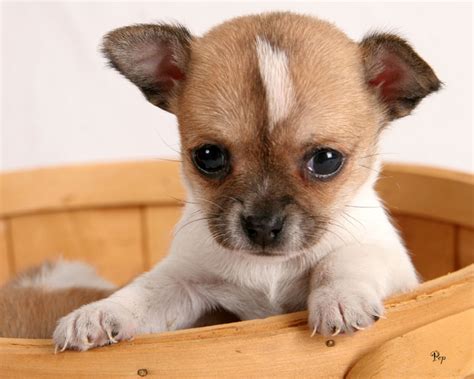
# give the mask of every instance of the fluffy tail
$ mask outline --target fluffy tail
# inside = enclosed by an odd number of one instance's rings
[[[82,305],[107,297],[116,290],[115,286],[97,275],[93,267],[81,262],[60,260],[53,262],[47,262],[39,266],[34,267],[22,273],[0,288],[0,337],[21,338],[51,338],[57,320]]]

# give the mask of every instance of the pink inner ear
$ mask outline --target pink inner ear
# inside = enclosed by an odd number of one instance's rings
[[[158,81],[167,80],[184,80],[185,76],[184,72],[178,68],[175,62],[173,62],[171,55],[165,55],[158,65],[155,74],[158,80]]]
[[[160,50],[159,58],[157,61],[156,68],[154,74],[156,80],[160,85],[161,89],[166,91],[171,89],[175,85],[175,81],[179,81],[185,79],[185,73],[178,67],[174,61],[171,48],[163,43]]]
[[[135,68],[143,77],[147,77],[154,83],[159,85],[161,90],[169,90],[174,86],[174,82],[182,80],[185,78],[185,74],[176,64],[173,59],[173,53],[171,48],[165,43],[159,43],[155,45],[143,44],[136,47],[136,54]]]
[[[392,100],[398,98],[400,93],[407,84],[408,73],[401,59],[393,54],[385,54],[381,59],[380,65],[382,69],[375,77],[369,81],[369,84],[379,88],[381,97],[387,100]]]

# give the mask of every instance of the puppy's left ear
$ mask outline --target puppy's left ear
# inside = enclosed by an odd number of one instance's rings
[[[166,24],[140,24],[124,27],[114,30],[106,35],[103,40],[102,50],[110,65],[136,85],[151,103],[163,109],[173,113],[176,111],[175,102],[177,94],[186,77],[186,73],[191,51],[192,36],[186,28],[180,25]]]
[[[390,120],[406,116],[413,110],[424,97],[440,88],[441,83],[431,68],[412,48],[406,41],[393,34],[371,34],[363,39],[360,44],[365,68],[366,80],[369,86],[375,90],[380,100],[385,106]]]

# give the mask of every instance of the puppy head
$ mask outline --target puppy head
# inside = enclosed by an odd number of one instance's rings
[[[215,240],[225,248],[263,255],[289,255],[298,253],[316,244],[363,184],[374,179],[377,145],[380,132],[389,121],[409,114],[422,98],[439,88],[440,82],[432,70],[403,39],[389,34],[371,34],[358,44],[352,41],[332,25],[314,18],[287,13],[271,13],[234,19],[215,28],[202,37],[194,37],[181,26],[159,25],[138,25],[115,30],[104,38],[104,51],[113,66],[140,88],[150,102],[176,115],[179,123],[185,176],[195,201],[199,203]]]

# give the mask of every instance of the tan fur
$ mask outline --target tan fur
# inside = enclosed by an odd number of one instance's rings
[[[330,24],[315,18],[287,13],[269,13],[237,18],[216,27],[202,37],[191,37],[182,26],[157,24],[120,28],[105,36],[104,50],[111,64],[139,87],[151,102],[174,113],[178,118],[181,140],[184,177],[189,198],[168,256],[164,261],[107,299],[83,307],[60,320],[53,336],[57,348],[84,350],[130,338],[137,334],[180,329],[194,326],[204,313],[218,307],[229,311],[244,320],[309,308],[309,328],[326,336],[363,329],[383,314],[383,298],[395,292],[412,288],[418,283],[414,268],[374,189],[380,161],[376,150],[380,132],[390,119],[409,113],[423,97],[438,88],[439,83],[407,43],[397,37],[375,35],[357,44]]]
[[[359,46],[330,24],[310,17],[277,13],[254,17],[238,18],[215,28],[202,38],[194,40],[187,82],[179,101],[178,116],[182,140],[185,172],[190,184],[206,199],[225,207],[224,196],[239,197],[254,191],[261,179],[266,178],[276,193],[281,192],[281,197],[289,194],[306,206],[307,214],[329,218],[372,172],[367,167],[372,165],[380,127],[385,121],[384,109],[373,94],[368,91]],[[266,134],[268,121],[264,87],[259,74],[256,52],[253,48],[256,35],[264,37],[287,53],[297,104],[271,135],[271,144]],[[197,173],[189,158],[191,149],[205,142],[217,142],[228,148],[232,155],[234,165],[232,175],[223,183],[210,182]],[[303,154],[312,146],[327,146],[336,148],[350,157],[341,173],[329,182],[312,182],[301,175]],[[310,237],[309,244],[315,241]]]
[[[58,320],[81,306],[110,296],[116,289],[84,288],[77,287],[71,288],[56,289],[34,286],[27,286],[23,284],[40,278],[43,272],[54,268],[59,263],[53,261],[32,267],[20,273],[0,288],[0,338],[51,338]],[[206,313],[197,321],[195,326],[204,326],[234,322],[239,320],[235,315],[222,309],[216,309]]]
[[[305,236],[299,245],[282,246],[283,250],[304,248],[314,245],[319,239],[328,222],[337,218],[351,197],[376,171],[377,147],[380,132],[391,119],[408,114],[422,98],[439,87],[439,81],[426,63],[399,37],[383,34],[370,35],[360,43],[354,42],[332,24],[312,17],[289,13],[276,12],[235,18],[214,28],[201,37],[189,37],[178,47],[174,43],[183,39],[183,28],[150,24],[121,28],[105,36],[104,49],[113,66],[144,90],[144,82],[133,77],[134,73],[150,66],[142,63],[142,57],[164,43],[161,36],[170,34],[169,43],[176,47],[171,52],[165,49],[161,53],[175,60],[177,68],[186,70],[182,80],[176,81],[168,100],[179,121],[185,179],[198,201],[203,203],[211,231],[219,243],[228,248],[242,248],[241,240],[228,236],[238,234],[238,221],[228,221],[232,216],[219,216],[219,211],[224,208],[230,213],[235,202],[244,199],[244,207],[252,208],[256,204],[290,202],[287,213],[306,222],[292,225]],[[221,180],[205,177],[194,167],[192,151],[205,144],[215,144],[225,147],[231,158],[231,172]],[[312,151],[319,148],[333,148],[344,155],[345,163],[337,175],[326,181],[312,179],[308,176],[304,166]],[[400,80],[392,82],[391,68],[394,63],[400,66]],[[166,74],[167,70],[160,70],[161,57],[149,81]],[[133,64],[133,71],[122,68]],[[142,51],[145,41],[148,47]]]
[[[59,260],[60,261],[47,261],[40,265],[32,267],[20,273],[0,288],[0,337],[19,338],[50,338],[58,320],[65,315],[82,305],[105,298],[112,294],[116,289],[111,286],[107,288],[100,288],[108,283],[102,284],[92,268],[82,263]],[[67,270],[71,275],[80,274],[86,282],[83,287],[71,286],[72,279],[77,282],[80,278],[68,278],[70,282],[57,283],[48,281],[60,270]],[[90,281],[97,279],[96,288],[90,287]],[[57,288],[58,283],[61,287]]]
[[[279,12],[237,18],[216,27],[202,37],[193,37],[183,26],[160,24],[136,25],[114,30],[105,37],[103,49],[112,66],[137,85],[151,103],[177,115],[181,139],[184,177],[190,197],[188,213],[195,207],[196,218],[184,213],[185,226],[197,221],[207,225],[192,224],[200,235],[188,240],[177,233],[169,259],[107,300],[87,306],[62,319],[53,337],[59,347],[83,350],[115,341],[111,333],[117,331],[119,340],[129,338],[138,331],[158,331],[192,326],[212,304],[221,306],[243,318],[248,318],[301,309],[309,302],[311,326],[327,335],[343,328],[347,331],[373,322],[372,316],[382,313],[382,295],[416,285],[416,276],[403,246],[381,207],[373,188],[380,159],[376,154],[380,132],[390,120],[408,114],[422,98],[439,88],[440,83],[431,69],[404,40],[392,35],[374,34],[357,44],[331,24],[312,17]],[[49,336],[55,320],[81,304],[108,295],[107,291],[25,289],[10,286],[0,292],[0,308],[5,315],[0,326],[10,334],[28,336]],[[358,239],[342,239],[336,231],[338,227],[347,232],[346,212],[354,199],[371,202],[380,213],[363,215],[368,228],[359,238],[379,229],[363,249],[354,244]],[[220,176],[212,176],[195,165],[195,152],[205,145],[216,145],[230,163]],[[270,230],[274,244],[252,242],[244,220],[255,215],[267,220],[275,216],[284,220],[284,228]],[[306,165],[315,152],[324,148],[341,153],[344,164],[327,176],[313,175]],[[393,263],[380,259],[380,244],[395,257]],[[214,279],[213,270],[223,277],[220,287],[209,285],[209,278]],[[284,262],[288,267],[261,264],[266,258]],[[97,312],[108,314],[107,325],[97,321]],[[97,328],[103,331],[88,345],[89,334]],[[337,300],[353,309],[340,317],[341,306]],[[372,310],[361,309],[360,299],[371,303]],[[148,323],[137,317],[140,312],[150,318]],[[41,321],[32,316],[45,311]],[[374,278],[369,286],[359,284]],[[368,267],[372,270],[369,279],[365,274]],[[175,317],[169,323],[167,312]],[[379,295],[372,290],[381,287]],[[343,281],[346,276],[357,279]]]
[[[54,329],[58,320],[72,311],[85,304],[108,297],[114,291],[89,288],[75,288],[56,290],[48,290],[37,288],[25,288],[8,286],[0,289],[0,337],[19,338],[51,338]]]

